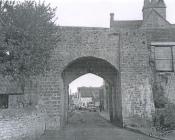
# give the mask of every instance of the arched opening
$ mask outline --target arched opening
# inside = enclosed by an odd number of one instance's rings
[[[120,89],[120,80],[118,71],[115,67],[105,60],[99,58],[91,57],[81,57],[83,58],[79,58],[71,62],[64,70],[62,74],[62,76],[64,83],[64,105],[63,109],[64,111],[63,122],[65,122],[66,123],[68,118],[69,102],[69,84],[73,81],[79,77],[88,73],[91,73],[96,75],[104,79],[105,87],[105,91],[108,96],[109,101],[109,112],[110,120],[111,122],[117,124],[115,125],[121,126],[123,125],[122,112],[121,94]]]
[[[84,75],[83,75],[73,81],[69,84],[69,97],[68,101],[69,105],[68,110],[69,108],[68,118],[75,112],[81,111],[92,112],[102,111],[103,103],[102,101],[104,100],[103,97],[104,97],[103,95],[105,90],[104,89],[104,79],[98,76],[91,73],[89,73]]]

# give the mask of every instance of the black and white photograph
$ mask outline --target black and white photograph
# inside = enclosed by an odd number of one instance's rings
[[[0,0],[0,140],[175,140],[175,0]]]

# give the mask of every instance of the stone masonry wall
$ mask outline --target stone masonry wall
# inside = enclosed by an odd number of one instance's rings
[[[9,102],[8,104],[9,108],[18,108],[16,109],[20,108],[24,108],[32,106],[36,106],[38,103],[38,99],[39,101],[40,94],[38,90],[38,82],[33,76],[33,80],[31,77],[31,79],[26,81],[25,83],[24,94],[22,90],[21,89],[20,93],[16,93],[15,91],[11,91],[11,93],[9,95]]]
[[[175,81],[175,72],[155,72],[156,79],[155,80],[156,84],[162,87],[163,88],[164,96],[167,97],[170,102],[175,104],[175,83],[174,85]],[[175,68],[175,45],[173,48],[173,56],[174,70]]]
[[[121,79],[121,89],[123,112],[124,125],[146,125],[146,120],[151,120],[152,118],[152,112],[154,112],[154,107],[152,90],[151,83],[151,72],[149,64],[149,53],[147,45],[147,40],[145,36],[145,33],[140,31],[131,31],[127,32],[123,32],[121,36],[121,51],[120,58],[121,65],[120,63]]]
[[[11,80],[13,79],[9,76],[4,76],[0,75],[0,94],[8,94],[19,93],[17,94],[21,93],[21,89],[19,83],[15,82],[17,81]]]
[[[119,34],[112,34],[109,29],[105,28],[91,28],[71,27],[60,27],[61,29],[61,35],[59,44],[58,42],[58,47],[57,47],[54,52],[51,60],[52,64],[51,66],[53,70],[54,69],[58,71],[58,68],[64,69],[69,63],[78,58],[89,56],[91,56],[103,59],[107,61],[113,65],[118,69],[119,60],[118,59],[119,38]]]
[[[174,73],[170,73],[169,75],[168,73],[168,77],[167,75],[168,79],[165,89],[165,97],[167,97],[168,98],[170,102],[175,104],[175,85],[174,87],[175,79],[175,74]]]
[[[1,94],[7,94],[8,96],[8,109],[0,109],[0,140],[23,140],[21,139],[29,140],[34,139],[44,133],[46,125],[46,121],[48,120],[47,114],[42,104],[40,99],[40,95],[38,91],[38,81],[34,78],[31,79],[27,81],[26,80],[24,93],[23,94],[19,83],[13,82],[11,82],[11,78],[9,77],[0,77],[6,81],[1,80],[0,84],[1,86]]]
[[[152,113],[154,112],[154,108],[151,79],[152,72],[149,65],[149,53],[147,43],[147,39],[145,33],[140,31],[127,31],[121,34],[121,37],[119,37],[119,33],[116,33],[108,29],[92,28],[84,28],[62,27],[62,35],[58,46],[53,53],[50,62],[50,70],[40,81],[40,88],[41,98],[46,109],[50,119],[46,125],[48,129],[56,129],[64,125],[66,115],[67,103],[67,99],[68,97],[65,89],[68,85],[65,82],[62,76],[63,70],[71,63],[79,58],[86,57],[91,57],[103,59],[108,62],[112,64],[117,70],[119,69],[121,73],[121,85],[122,107],[123,121],[125,125],[130,124],[142,124],[138,121],[138,117],[141,121],[146,120],[152,121]]]
[[[71,64],[76,60],[80,58],[94,58],[94,60],[100,59],[103,60],[116,69],[120,74],[120,78],[118,82],[116,87],[119,88],[121,83],[121,94],[119,89],[112,89],[118,92],[117,98],[123,100],[116,103],[117,107],[112,110],[118,109],[119,105],[122,109],[118,111],[123,113],[117,114],[123,118],[124,125],[141,123],[138,121],[138,117],[141,120],[152,120],[152,112],[154,112],[154,107],[151,83],[151,77],[152,73],[150,69],[149,62],[149,53],[147,43],[147,39],[144,32],[138,31],[127,31],[120,33],[120,34],[109,29],[101,28],[90,28],[68,27],[61,27],[61,36],[60,41],[57,48],[53,51],[52,56],[50,60],[50,70],[43,75],[39,76],[35,79],[34,83],[30,84],[30,80],[25,89],[26,94],[22,95],[10,95],[10,100],[13,107],[15,102],[17,103],[22,100],[27,105],[31,104],[36,105],[37,103],[45,108],[48,115],[45,126],[47,130],[54,130],[58,129],[65,124],[66,118],[68,95],[67,93],[68,83],[65,82],[62,74],[69,64]],[[70,76],[76,77],[76,75],[72,75]],[[35,103],[34,99],[38,99]],[[80,76],[78,73],[77,78]],[[29,102],[31,97],[31,102],[33,103]]]
[[[59,74],[54,72],[55,71],[51,71],[44,75],[45,76],[39,77],[39,79],[38,86],[40,94],[40,103],[38,104],[42,104],[46,110],[47,113],[49,117],[48,118],[46,124],[46,129],[51,130],[57,130],[61,128],[62,123],[61,119],[63,119],[63,110],[62,106],[64,102],[64,100],[62,96],[63,90],[63,82],[61,76],[59,78]]]
[[[44,111],[38,110],[30,110],[14,109],[9,109],[7,110],[0,110],[0,140],[21,140],[25,139],[26,140],[32,140],[43,134],[45,130],[45,120],[46,115]]]
[[[90,28],[70,27],[60,27],[61,36],[60,41],[57,48],[53,52],[52,57],[50,60],[50,71],[43,76],[39,81],[39,91],[41,94],[41,98],[49,116],[49,120],[47,124],[47,129],[57,129],[64,125],[65,120],[67,100],[68,96],[65,92],[65,88],[67,88],[64,80],[63,82],[62,73],[63,71],[70,63],[79,58],[87,57],[91,57],[103,59],[110,63],[118,69],[119,60],[118,58],[119,38],[118,34],[111,34],[109,29],[101,28]]]

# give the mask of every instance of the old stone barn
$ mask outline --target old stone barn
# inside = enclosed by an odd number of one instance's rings
[[[25,89],[25,94],[21,94],[21,90],[17,88],[19,83],[11,83],[8,77],[2,78],[0,88],[0,107],[13,110],[15,109],[36,106],[40,111],[26,115],[24,114],[22,118],[12,122],[8,121],[11,125],[10,129],[5,120],[3,122],[3,116],[1,116],[0,125],[5,126],[0,128],[0,137],[8,137],[6,132],[13,131],[20,131],[21,133],[27,131],[32,133],[34,128],[36,129],[38,133],[42,133],[45,130],[56,130],[66,125],[68,106],[68,91],[69,85],[72,81],[81,76],[88,73],[92,73],[101,77],[105,80],[106,91],[109,96],[110,103],[109,108],[109,113],[111,122],[123,127],[131,125],[139,126],[144,121],[152,122],[156,108],[164,107],[164,104],[159,97],[168,99],[168,102],[175,103],[175,76],[174,72],[175,66],[175,25],[169,23],[166,19],[166,6],[164,0],[152,0],[151,2],[148,0],[144,0],[143,13],[143,20],[137,20],[121,21],[115,20],[115,16],[112,12],[110,15],[110,28],[74,27],[60,27],[61,35],[60,41],[57,48],[53,52],[50,60],[50,68],[52,69],[43,75],[33,78],[28,83]]]

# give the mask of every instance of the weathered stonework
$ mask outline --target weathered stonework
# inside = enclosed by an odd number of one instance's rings
[[[59,129],[66,124],[68,107],[68,87],[70,82],[87,73],[92,73],[104,78],[109,101],[109,115],[112,122],[121,126],[133,125],[140,126],[152,121],[152,115],[155,110],[153,95],[154,84],[159,83],[163,84],[165,95],[171,102],[175,103],[175,96],[174,92],[175,88],[174,84],[175,78],[174,71],[169,73],[165,72],[160,74],[159,72],[155,71],[155,66],[151,51],[151,42],[175,42],[175,34],[174,25],[171,25],[165,18],[166,8],[159,9],[159,7],[153,7],[153,5],[149,5],[146,0],[143,11],[144,18],[143,20],[123,21],[114,21],[114,14],[111,13],[110,28],[65,27],[60,27],[61,36],[57,47],[52,53],[49,63],[50,70],[43,75],[39,76],[27,84],[25,90],[24,95],[11,95],[9,102],[10,107],[20,107],[19,101],[24,106],[41,104],[46,110],[48,117],[45,125],[46,129],[53,130]],[[2,88],[2,93],[7,94],[8,92],[7,88]],[[175,46],[173,49],[173,54],[175,57]],[[161,79],[163,74],[165,78]]]
[[[0,139],[3,140],[18,140],[27,139],[25,140],[35,139],[44,133],[45,129],[46,115],[44,111],[41,112],[41,109],[37,110],[27,110],[27,111],[23,109],[23,110],[10,109],[8,110],[1,110],[0,115]]]
[[[50,66],[51,70],[43,79],[40,83],[40,90],[44,104],[51,119],[48,124],[48,129],[55,129],[62,125],[66,122],[68,105],[68,84],[80,76],[90,72],[100,76],[106,81],[109,82],[111,95],[110,116],[112,122],[119,122],[123,125],[126,125],[130,123],[130,119],[137,116],[143,119],[152,120],[152,112],[154,112],[154,106],[152,94],[150,73],[151,73],[149,65],[149,52],[145,33],[141,31],[116,32],[107,29],[91,28],[82,28],[62,27],[62,39],[53,53]]]
[[[133,30],[135,31],[125,32],[122,34],[121,57],[120,56],[121,64],[120,62],[121,67],[120,72],[121,70],[121,89],[122,95],[123,117],[125,124],[126,125],[130,124],[135,123],[135,125],[139,125],[139,121],[132,122],[134,117],[137,119],[139,118],[145,120],[150,120],[151,122],[152,114],[154,111],[154,107],[152,91],[151,84],[151,70],[149,64],[149,54],[146,36],[144,32]]]
[[[174,72],[156,72],[155,75],[155,83],[160,86],[162,87],[162,92],[163,92],[165,97],[172,103],[175,103],[175,83],[174,85],[175,81],[175,76]],[[175,45],[172,50],[173,52],[173,56],[175,56]],[[173,57],[174,67],[175,65],[175,58]]]
[[[115,87],[117,86],[114,80],[114,76],[116,81],[118,75],[111,75],[118,72],[119,64],[119,51],[118,53],[119,45],[119,35],[111,33],[109,29],[97,28],[82,28],[62,27],[61,29],[62,35],[60,40],[61,40],[57,47],[53,53],[51,60],[50,67],[51,71],[44,77],[40,83],[40,88],[43,101],[48,111],[48,113],[51,119],[48,125],[48,129],[55,129],[55,127],[50,125],[51,124],[55,125],[58,124],[56,127],[60,128],[57,126],[62,125],[66,122],[68,105],[68,84],[77,78],[82,75],[90,72],[100,76],[114,84],[113,86]],[[117,116],[121,116],[121,114]]]

